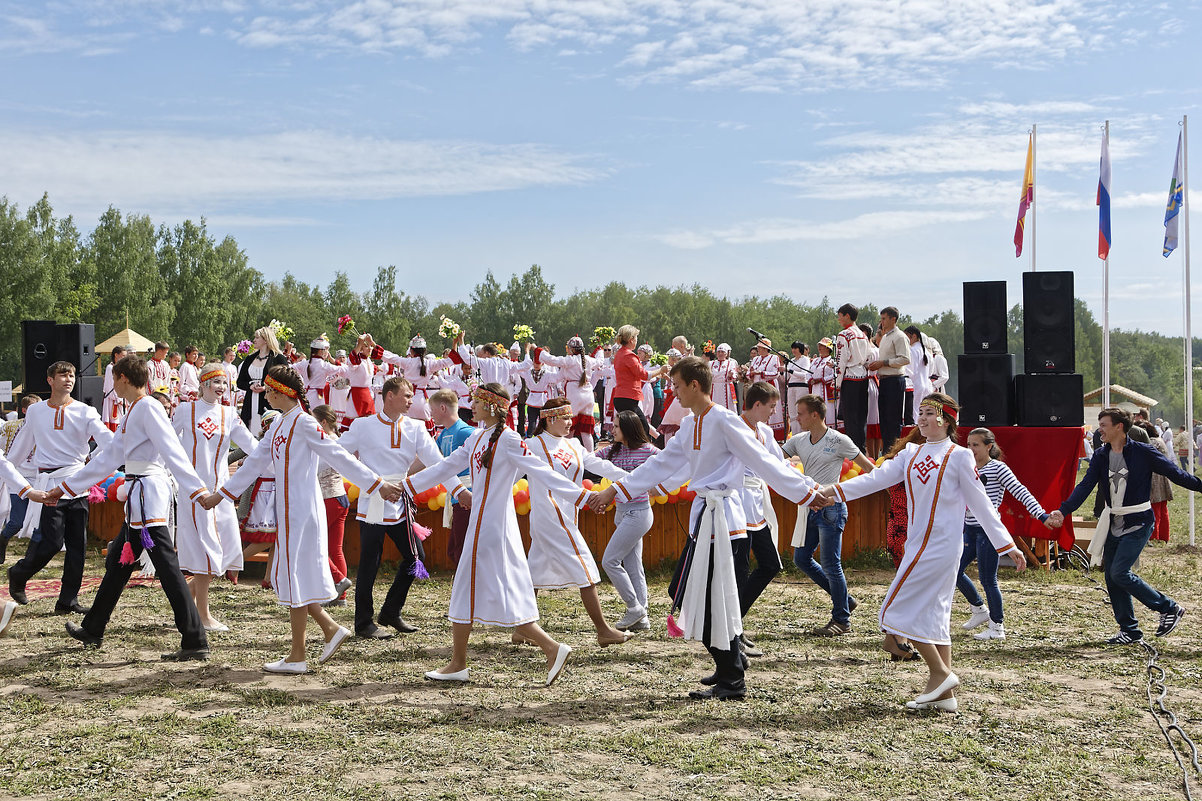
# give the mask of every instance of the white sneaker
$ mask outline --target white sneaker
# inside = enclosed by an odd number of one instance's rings
[[[263,668],[266,672],[286,674],[302,674],[307,673],[307,664],[305,661],[295,662],[288,662],[285,657],[274,662],[265,664]]]
[[[972,606],[973,612],[968,621],[963,624],[963,630],[973,630],[991,621],[988,610],[986,606]]]
[[[1005,639],[1006,635],[1003,623],[996,623],[990,620],[987,626],[984,630],[973,635],[974,639],[980,640]]]
[[[345,627],[340,627],[328,642],[324,645],[323,650],[318,660],[319,664],[324,663],[331,658],[347,638],[351,636],[352,632]]]
[[[640,606],[628,607],[626,612],[620,620],[615,624],[615,628],[622,631],[626,631],[641,621],[646,615],[646,610]]]

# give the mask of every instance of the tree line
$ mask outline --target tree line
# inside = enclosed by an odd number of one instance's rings
[[[150,339],[165,339],[178,349],[193,343],[210,355],[247,337],[274,317],[292,326],[299,349],[324,331],[336,347],[350,345],[352,336],[336,334],[337,318],[347,314],[389,348],[401,350],[419,332],[437,349],[439,320],[444,314],[466,328],[471,341],[511,343],[513,324],[530,325],[538,342],[557,350],[574,334],[589,339],[594,328],[632,323],[641,329],[641,340],[663,351],[675,335],[684,334],[699,348],[706,339],[729,343],[741,363],[754,343],[749,326],[765,334],[783,351],[796,339],[811,345],[838,330],[834,309],[846,301],[860,306],[860,321],[876,324],[879,305],[897,305],[903,326],[913,324],[940,341],[951,368],[950,392],[958,393],[956,362],[963,349],[963,321],[953,309],[918,320],[907,314],[904,299],[842,298],[803,302],[782,295],[727,297],[703,285],[630,287],[617,282],[560,296],[537,264],[500,282],[491,271],[461,302],[435,304],[403,290],[405,271],[394,265],[378,266],[370,292],[357,292],[348,273],[336,271],[326,287],[304,283],[290,274],[268,281],[231,235],[217,240],[203,219],[169,226],[109,207],[85,237],[70,216],[57,218],[47,196],[23,211],[4,196],[0,206],[0,376],[21,378],[21,320],[31,319],[94,323],[99,343],[128,325]],[[1115,329],[1111,331],[1112,381],[1161,401],[1152,413],[1179,425],[1185,420],[1181,341],[1153,333]],[[1080,299],[1075,302],[1076,360],[1087,391],[1101,385],[1101,326]],[[1009,312],[1009,346],[1022,370],[1022,307],[1016,304]],[[1202,403],[1202,383],[1195,381],[1195,391]]]

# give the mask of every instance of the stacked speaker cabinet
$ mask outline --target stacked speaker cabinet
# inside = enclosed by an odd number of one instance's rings
[[[1024,374],[1015,378],[1015,403],[1019,425],[1036,427],[1069,426],[1083,426],[1083,378],[1075,370],[1074,277],[1071,271],[1023,273],[1023,292]]]
[[[46,370],[56,361],[67,361],[76,367],[76,383],[72,394],[74,398],[86,402],[100,410],[100,391],[103,381],[97,374],[94,326],[90,324],[57,324],[53,321],[22,321],[23,345],[23,374],[25,394],[36,394],[48,399],[50,391]]]
[[[958,357],[958,370],[962,425],[983,426],[1005,426],[1014,424],[1013,394],[1014,356],[1008,353],[1006,287],[1006,281],[984,281],[963,283],[964,317],[964,353]]]
[[[24,393],[49,397],[50,389],[47,378],[47,369],[58,359],[57,338],[57,326],[54,321],[26,320],[22,322],[23,348],[23,379]]]

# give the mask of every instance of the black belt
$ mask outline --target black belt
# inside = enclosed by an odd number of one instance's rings
[[[43,468],[38,468],[38,473],[49,473],[54,472],[61,469],[66,466],[61,467]]]
[[[808,383],[803,382],[801,383],[788,383],[787,386],[789,388],[804,388],[808,387]]]

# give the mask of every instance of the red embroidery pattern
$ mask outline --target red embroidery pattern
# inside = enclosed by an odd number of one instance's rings
[[[923,460],[914,464],[913,468],[918,475],[919,481],[925,485],[933,472],[938,470],[939,465],[928,453]]]
[[[273,452],[276,459],[281,459],[283,450],[288,441],[288,437],[280,432],[272,441]]]
[[[219,425],[211,418],[207,417],[197,424],[197,428],[203,433],[206,438],[211,440],[212,436],[218,431]]]

